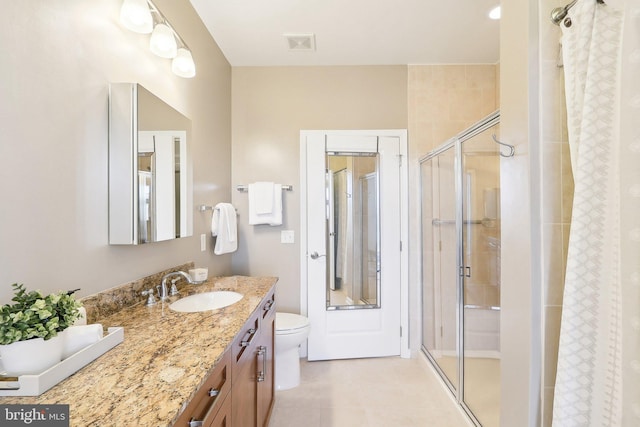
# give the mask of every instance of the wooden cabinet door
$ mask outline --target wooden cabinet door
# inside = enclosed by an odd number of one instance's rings
[[[256,385],[258,365],[256,351],[256,347],[252,346],[249,350],[253,355],[253,357],[243,359],[240,364],[234,365],[233,377],[232,400],[232,415],[234,427],[255,427],[257,422],[257,389]]]
[[[234,342],[233,347],[234,362],[233,371],[232,402],[232,417],[234,427],[256,427],[257,423],[257,375],[258,371],[257,348],[257,343],[259,339],[260,313],[255,312],[249,320],[244,326]]]
[[[275,315],[276,311],[275,302],[275,296],[273,292],[265,300],[262,305],[260,332],[260,337],[257,345],[258,365],[257,400],[257,413],[258,427],[263,427],[268,426],[269,419],[274,400],[274,367],[275,327]]]
[[[236,338],[233,345],[233,384],[231,393],[232,401],[232,412],[233,427],[262,427],[267,426],[274,399],[274,370],[275,302],[274,289],[264,299]]]

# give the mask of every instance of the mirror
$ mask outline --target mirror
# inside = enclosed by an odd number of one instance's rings
[[[140,85],[133,83],[111,83],[109,97],[109,244],[140,244],[168,240],[192,235],[191,173],[189,169],[188,148],[187,142],[191,132],[191,121]]]
[[[380,266],[379,212],[378,181],[378,153],[327,153],[327,160],[328,238],[327,246],[329,250],[327,290],[327,309],[379,308]]]

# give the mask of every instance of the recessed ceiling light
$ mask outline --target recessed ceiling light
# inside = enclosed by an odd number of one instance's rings
[[[501,6],[497,6],[490,10],[488,17],[489,15],[489,18],[495,20],[499,20],[501,17]]]

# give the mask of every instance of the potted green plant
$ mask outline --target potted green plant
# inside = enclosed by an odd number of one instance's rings
[[[43,371],[61,361],[63,347],[62,338],[59,334],[73,324],[79,316],[79,309],[81,305],[75,298],[72,293],[62,291],[44,296],[40,291],[27,291],[23,284],[12,284],[14,291],[13,303],[3,305],[0,309],[0,355],[5,372],[10,375],[35,374]]]

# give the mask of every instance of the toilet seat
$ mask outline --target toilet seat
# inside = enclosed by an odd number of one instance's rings
[[[293,334],[298,333],[302,330],[309,327],[310,323],[307,317],[296,314],[291,313],[277,312],[276,315],[275,324],[276,334],[279,335]]]

